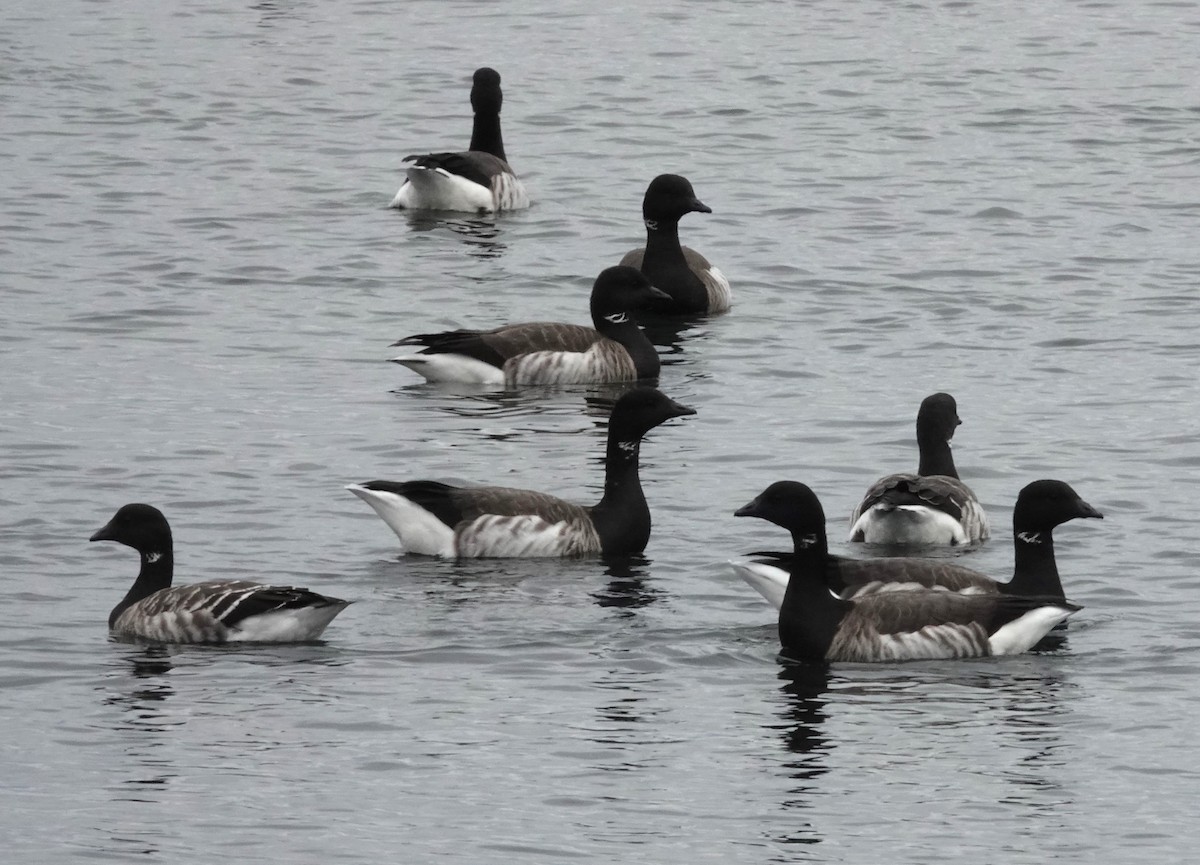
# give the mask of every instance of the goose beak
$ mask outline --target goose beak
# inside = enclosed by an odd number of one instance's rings
[[[667,293],[661,289],[651,284],[647,289],[649,297],[655,300],[663,300],[670,301],[674,299]]]
[[[89,539],[90,542],[108,540],[114,540],[112,526],[111,522],[94,533]]]
[[[672,402],[672,407],[670,411],[670,417],[677,417],[693,415],[697,413],[695,409],[683,405],[676,402]]]
[[[698,199],[693,198],[690,203],[690,210],[693,212],[712,213],[712,209]]]
[[[1103,514],[1086,502],[1081,499],[1077,502],[1079,510],[1078,516],[1084,518],[1094,518],[1103,519]]]
[[[759,501],[757,497],[755,499],[735,511],[733,516],[740,517],[753,517],[758,516],[758,507]]]

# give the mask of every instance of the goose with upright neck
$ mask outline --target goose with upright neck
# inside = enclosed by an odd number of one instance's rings
[[[509,387],[530,384],[570,384],[631,381],[657,378],[661,364],[656,349],[635,321],[635,314],[665,296],[634,268],[617,266],[602,271],[594,283],[589,303],[594,327],[548,322],[512,324],[488,330],[460,330],[412,335],[396,342],[394,346],[423,346],[419,352],[397,356],[392,360],[435,382],[457,382]]]
[[[449,558],[488,557],[560,557],[595,555],[616,556],[640,553],[645,549],[651,531],[651,517],[639,477],[639,454],[642,438],[652,429],[672,418],[695,414],[695,410],[676,403],[655,388],[638,387],[617,399],[609,420],[605,458],[605,486],[600,502],[590,507],[577,505],[546,493],[503,487],[459,487],[426,480],[402,482],[378,480],[348,485],[347,489],[369,504],[398,537],[405,552]]]
[[[778,630],[784,655],[797,659],[865,662],[957,658],[1017,654],[1030,650],[1052,629],[1081,608],[1062,599],[1002,591],[967,593],[909,584],[903,591],[869,591],[857,594],[838,593],[830,581],[837,568],[828,551],[824,512],[815,494],[804,484],[785,481],[775,483],[734,515],[757,516],[786,526],[792,534],[795,547],[793,555],[781,560],[788,577],[779,605]],[[732,563],[737,572],[758,588],[740,563]]]
[[[446,152],[407,156],[404,161],[414,163],[407,169],[406,177],[389,206],[399,209],[491,212],[523,209],[529,207],[529,198],[524,186],[507,161],[501,130],[500,115],[503,99],[500,74],[493,69],[484,66],[474,72],[471,99],[474,116],[472,135],[468,151],[462,152]]]
[[[850,541],[896,545],[952,545],[981,542],[990,537],[986,513],[972,490],[959,479],[949,442],[960,423],[955,398],[947,393],[936,393],[923,400],[918,413],[916,428],[920,458],[917,474],[899,473],[885,476],[872,485],[851,515]]]
[[[122,506],[108,523],[91,536],[90,541],[117,541],[140,552],[141,567],[136,581],[119,604],[109,614],[109,628],[115,636],[173,643],[275,642],[302,642],[316,639],[349,602],[300,588],[235,580],[214,580],[173,588],[173,535],[164,514],[149,504],[135,503]]]
[[[711,209],[698,199],[690,182],[680,175],[664,174],[654,178],[648,187],[643,200],[643,216],[647,234],[646,247],[630,251],[622,258],[621,264],[638,268],[658,287],[669,295],[671,299],[656,304],[655,311],[664,314],[696,314],[725,312],[731,307],[731,289],[727,278],[700,253],[681,244],[679,238],[679,220],[690,212],[712,213]]]
[[[979,572],[945,560],[904,557],[858,559],[826,554],[824,579],[829,589],[847,600],[872,593],[928,588],[971,594],[1000,594],[1066,601],[1057,566],[1053,541],[1053,529],[1076,518],[1104,518],[1066,482],[1048,479],[1031,482],[1020,491],[1013,512],[1014,571],[1011,579],[1003,583]],[[807,495],[794,482],[780,482],[772,485],[736,515],[762,518],[791,532],[796,550],[808,526],[806,512]],[[778,609],[788,582],[787,560],[794,554],[773,554],[774,561],[741,562],[734,566],[740,575]]]

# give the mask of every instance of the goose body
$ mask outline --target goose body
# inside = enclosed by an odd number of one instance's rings
[[[396,482],[379,480],[350,485],[346,488],[368,503],[396,534],[406,552],[445,557],[530,557],[604,555],[624,555],[642,552],[649,539],[651,521],[638,474],[639,443],[647,432],[670,418],[693,414],[694,410],[675,403],[656,389],[643,387],[629,391],[617,400],[610,417],[605,460],[605,488],[602,500],[587,508],[541,492],[504,487],[457,487],[431,481]]]
[[[966,568],[918,559],[846,560],[828,554],[824,513],[817,498],[806,485],[784,481],[772,485],[734,515],[762,517],[791,530],[796,550],[789,556],[777,556],[775,565],[761,562],[732,562],[735,571],[779,609],[779,634],[785,655],[796,658],[849,661],[886,661],[1016,654],[1028,650],[1079,608],[1051,592],[1042,593],[1036,585],[1000,584]]]
[[[657,378],[661,367],[657,351],[635,321],[633,313],[664,297],[637,269],[617,266],[601,271],[594,284],[589,303],[594,327],[546,322],[512,324],[488,330],[460,330],[412,335],[397,342],[395,346],[421,346],[420,351],[392,359],[432,381],[508,386],[528,384],[569,384],[628,381]]]
[[[921,462],[916,474],[901,473],[885,476],[872,485],[850,517],[850,540],[891,545],[953,545],[980,542],[990,537],[986,513],[973,492],[959,479],[950,447],[950,440],[960,422],[954,398],[945,392],[928,396],[922,403],[917,417],[917,437]]]
[[[689,181],[678,175],[664,174],[655,178],[648,187],[643,203],[643,217],[647,232],[647,246],[627,252],[620,264],[638,268],[659,288],[671,298],[655,305],[654,310],[663,314],[721,313],[731,307],[731,289],[727,278],[702,255],[680,243],[678,232],[679,220],[689,212],[712,213],[711,209],[697,198]]]
[[[406,170],[406,178],[390,204],[392,208],[478,212],[491,212],[524,209],[530,205],[524,186],[506,160],[500,124],[502,97],[499,73],[485,66],[474,73],[471,99],[474,115],[472,138],[468,151],[410,155],[404,160],[413,164]]]
[[[145,503],[122,506],[110,522],[91,536],[90,541],[113,540],[135,548],[142,558],[139,576],[123,600],[110,612],[109,629],[116,636],[172,643],[299,642],[317,639],[329,623],[350,603],[301,588],[262,584],[239,580],[213,580],[173,588],[173,543],[169,524],[159,510]]]

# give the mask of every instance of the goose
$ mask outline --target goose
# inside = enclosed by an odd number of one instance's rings
[[[778,482],[734,515],[755,516],[769,512],[782,499],[791,511],[788,520],[796,546],[794,555],[785,560],[789,576],[779,609],[778,630],[784,657],[805,660],[868,662],[979,657],[1018,654],[1029,650],[1053,629],[1082,607],[1059,599],[1010,593],[968,594],[934,588],[911,587],[906,590],[868,592],[847,598],[832,591],[827,577],[830,570],[824,512],[817,497],[807,486],[794,482]],[[740,564],[732,563],[740,575]]]
[[[296,642],[316,640],[335,617],[351,603],[301,588],[262,584],[240,580],[213,580],[173,588],[173,546],[171,529],[163,513],[149,504],[133,503],[121,507],[109,522],[90,537],[90,541],[115,541],[136,549],[142,558],[139,575],[130,590],[109,615],[109,629],[115,636],[171,643]]]
[[[916,426],[920,459],[917,474],[899,473],[880,478],[868,491],[851,516],[850,541],[897,545],[951,545],[984,541],[990,536],[986,514],[975,495],[958,477],[949,442],[960,422],[955,399],[948,393],[936,393],[922,400]]]
[[[594,282],[590,303],[594,327],[546,322],[512,324],[488,330],[460,330],[412,335],[397,342],[393,346],[424,346],[419,352],[391,359],[434,382],[458,382],[510,387],[521,384],[566,384],[629,381],[657,378],[661,365],[656,349],[633,319],[633,312],[667,296],[652,285],[643,274],[631,267],[616,266],[603,270]]]
[[[586,508],[544,493],[501,487],[458,487],[427,480],[397,482],[378,480],[350,485],[346,488],[368,503],[400,539],[405,552],[446,557],[530,557],[602,555],[617,556],[643,552],[650,534],[651,516],[638,478],[639,442],[647,432],[671,418],[695,414],[695,410],[676,403],[655,388],[638,387],[622,395],[614,405],[609,422],[606,453],[604,495],[598,504]]]
[[[471,94],[474,121],[469,149],[464,152],[446,152],[407,156],[404,161],[413,163],[389,207],[400,209],[446,210],[474,212],[491,212],[524,209],[530,205],[525,187],[507,162],[501,133],[500,116],[502,102],[501,77],[494,69],[483,67],[474,72]]]
[[[1053,529],[1075,518],[1103,518],[1102,513],[1082,499],[1067,482],[1048,479],[1031,482],[1020,491],[1013,512],[1014,571],[1011,580],[1002,583],[977,571],[943,560],[903,557],[857,559],[833,555],[825,556],[825,584],[842,598],[851,599],[866,594],[910,589],[915,587],[940,589],[969,594],[1002,594],[1066,601],[1054,554]],[[761,517],[791,532],[797,551],[807,532],[805,506],[808,496],[803,485],[783,480],[772,485],[734,515]],[[786,565],[792,554],[770,554],[778,564],[763,562],[742,562],[734,566],[738,573],[777,609],[781,606],[789,575]]]
[[[689,212],[712,213],[711,208],[699,201],[690,182],[680,175],[663,174],[653,179],[648,187],[643,200],[643,218],[648,233],[645,247],[630,251],[621,260],[621,264],[640,269],[654,284],[669,295],[672,300],[656,305],[655,311],[666,314],[721,313],[731,307],[731,291],[728,279],[701,254],[680,244],[678,233],[679,220]]]

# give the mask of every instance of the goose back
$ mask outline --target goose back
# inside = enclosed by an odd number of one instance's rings
[[[428,153],[404,157],[411,164],[406,171],[406,178],[389,206],[401,209],[428,209],[479,212],[519,210],[529,206],[529,198],[524,186],[507,161],[500,122],[500,114],[503,100],[500,75],[493,69],[484,66],[474,72],[471,96],[473,123],[471,141],[467,151]]]

